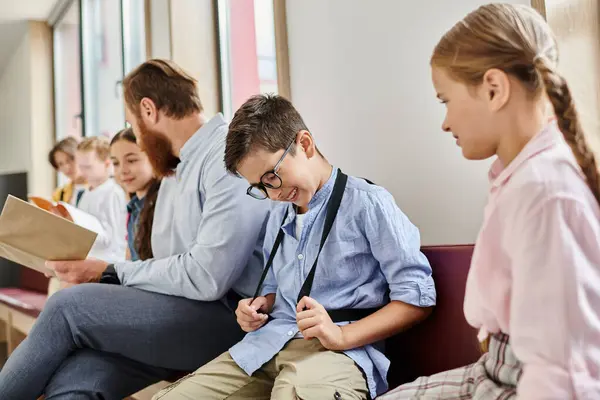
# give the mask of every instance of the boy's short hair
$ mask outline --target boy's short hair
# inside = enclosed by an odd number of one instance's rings
[[[56,153],[60,152],[64,153],[72,159],[75,157],[75,153],[77,149],[78,143],[77,139],[73,137],[68,137],[63,139],[54,145],[49,153],[48,158],[50,163],[55,170],[58,169],[58,166],[55,159]]]
[[[136,116],[140,116],[139,104],[143,98],[150,98],[154,103],[158,111],[163,111],[169,118],[180,119],[196,113],[201,113],[203,109],[197,89],[197,81],[171,60],[153,59],[145,62],[128,74],[123,81],[124,98],[127,106]]]
[[[286,148],[294,141],[301,130],[308,130],[302,118],[290,101],[279,95],[261,94],[250,98],[237,110],[229,126],[226,142],[225,159],[226,169],[231,173],[237,175],[237,165],[252,152],[259,148],[273,153]],[[295,150],[293,146],[289,154],[295,155]]]
[[[105,161],[109,159],[110,153],[110,142],[107,137],[99,136],[89,137],[85,139],[77,146],[77,150],[83,152],[95,152],[98,157],[101,161]]]

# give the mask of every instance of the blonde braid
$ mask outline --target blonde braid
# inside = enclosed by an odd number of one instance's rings
[[[534,64],[548,96],[553,106],[558,121],[558,125],[566,141],[569,145],[579,164],[586,178],[589,188],[600,205],[600,176],[594,154],[587,144],[579,117],[571,92],[565,79],[551,68],[543,57],[536,57]]]

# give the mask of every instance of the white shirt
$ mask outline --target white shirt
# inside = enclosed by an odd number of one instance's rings
[[[72,195],[69,203],[74,206],[78,206],[77,201],[77,199],[79,195],[79,193],[84,192],[85,192],[86,189],[86,185],[80,184],[74,184],[73,187],[73,193]]]
[[[125,260],[126,248],[126,220],[127,216],[126,201],[126,197],[122,188],[112,179],[108,180],[94,189],[85,191],[79,203],[79,209],[97,218],[102,226],[103,231],[99,232],[95,242],[90,252],[89,257],[98,258],[110,263],[112,263]]]
[[[297,214],[295,224],[296,222],[295,232],[295,236],[298,241],[300,241],[301,236],[303,227],[304,225],[304,218],[306,214]]]

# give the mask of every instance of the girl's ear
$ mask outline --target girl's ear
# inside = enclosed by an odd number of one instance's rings
[[[486,100],[488,103],[489,109],[493,111],[498,111],[504,107],[508,102],[511,92],[511,84],[507,74],[501,70],[493,68],[486,72],[483,78],[483,88],[486,93]]]

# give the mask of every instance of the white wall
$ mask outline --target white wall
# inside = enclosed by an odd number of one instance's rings
[[[23,22],[24,26],[22,37],[0,76],[0,173],[28,172],[28,192],[49,197],[54,184],[54,174],[47,160],[47,154],[52,144],[53,132],[52,103],[52,91],[51,30],[44,22]]]
[[[171,59],[171,39],[170,0],[150,0],[150,9],[146,12],[149,12],[151,30],[150,35],[151,58],[158,58]]]
[[[29,21],[30,60],[31,98],[30,107],[31,129],[30,147],[31,161],[28,182],[30,192],[45,196],[49,196],[54,188],[56,175],[48,161],[48,153],[54,143],[53,89],[52,32],[50,27],[44,22],[40,21]]]
[[[198,91],[206,115],[212,116],[221,110],[217,44],[217,34],[215,16],[215,2],[206,0],[201,1],[195,0],[178,0],[170,2],[170,17],[171,59],[197,80]]]
[[[0,76],[0,173],[7,173],[28,171],[31,162],[30,147],[30,133],[31,129],[30,106],[31,101],[30,78],[27,73],[30,63],[29,40],[27,29],[23,29],[21,38],[8,63]]]
[[[480,225],[487,192],[487,170],[490,162],[468,162],[463,159],[451,136],[440,131],[445,108],[437,102],[430,80],[429,58],[435,45],[444,32],[471,10],[489,1],[483,0],[421,0],[412,2],[397,0],[287,0],[287,9],[292,100],[303,116],[321,149],[331,162],[353,175],[367,177],[391,191],[400,207],[420,229],[424,244],[473,243]],[[529,0],[512,0],[513,3],[529,4]]]
[[[598,158],[600,155],[600,74],[597,74],[600,70],[600,2],[596,0],[546,0],[547,20],[556,35],[560,51],[559,70],[567,80],[574,95],[584,130],[588,136],[590,144],[596,152]]]

